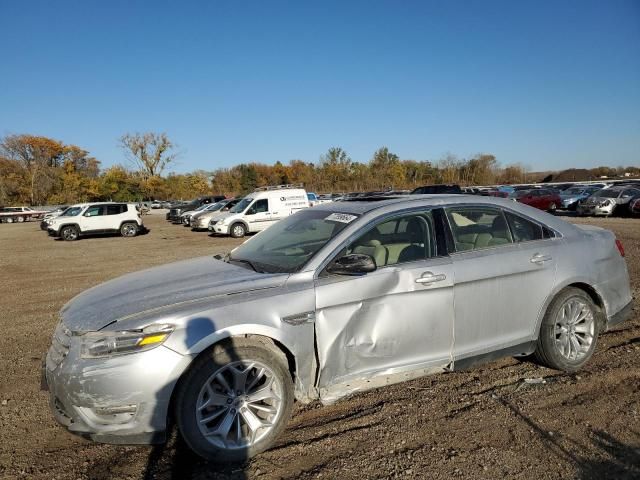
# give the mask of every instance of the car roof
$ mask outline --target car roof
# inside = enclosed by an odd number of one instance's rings
[[[513,211],[542,223],[565,234],[578,228],[560,218],[538,209],[510,199],[490,196],[483,196],[459,194],[416,194],[412,195],[364,198],[361,197],[353,200],[327,203],[312,207],[313,210],[360,215],[365,215],[369,213],[387,213],[406,208],[419,207],[432,207],[456,205],[481,205],[492,206]]]

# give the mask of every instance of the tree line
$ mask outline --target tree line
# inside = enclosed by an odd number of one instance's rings
[[[450,155],[436,161],[402,159],[385,147],[379,148],[367,163],[353,161],[344,149],[337,147],[330,148],[317,162],[294,160],[269,165],[255,162],[207,171],[200,170],[187,174],[163,173],[178,157],[177,146],[163,133],[126,133],[118,141],[129,164],[102,168],[101,163],[83,148],[46,137],[26,134],[13,134],[0,138],[0,205],[28,204],[33,205],[52,205],[104,200],[125,201],[188,199],[211,193],[220,193],[228,196],[244,194],[260,186],[298,183],[302,183],[307,190],[320,193],[396,189],[411,189],[419,185],[443,183],[456,183],[462,185],[481,185],[519,183],[535,181],[522,165],[501,166],[492,154],[481,154],[465,159]],[[602,172],[609,167],[598,167]]]

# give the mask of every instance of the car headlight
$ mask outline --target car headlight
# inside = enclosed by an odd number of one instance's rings
[[[81,358],[102,358],[116,355],[120,355],[145,351],[152,349],[162,344],[174,330],[174,326],[167,324],[153,324],[138,330],[117,331],[99,332],[92,332],[82,335]]]

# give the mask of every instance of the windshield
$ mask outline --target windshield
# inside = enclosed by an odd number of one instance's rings
[[[230,213],[240,213],[244,211],[249,205],[253,200],[253,198],[245,197],[247,198],[242,199],[239,203],[229,210]]]
[[[83,207],[71,207],[67,209],[60,215],[63,216],[68,216],[68,217],[77,215],[82,211]]]
[[[597,197],[608,198],[616,198],[620,195],[621,191],[617,190],[605,189],[597,191],[597,192],[593,195]]]
[[[257,271],[267,273],[292,273],[300,270],[330,239],[334,237],[350,223],[358,217],[356,215],[336,213],[322,210],[306,209],[278,222],[247,242],[237,248],[229,255],[228,259],[231,263],[236,262],[248,264]]]
[[[579,195],[585,192],[586,192],[586,190],[582,188],[577,188],[573,187],[575,188],[570,188],[564,191],[563,194],[568,195]]]

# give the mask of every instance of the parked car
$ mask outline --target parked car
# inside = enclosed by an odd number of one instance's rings
[[[226,199],[209,206],[207,209],[191,216],[190,221],[190,225],[193,231],[207,230],[211,219],[219,217],[227,212],[241,201],[242,197],[238,198]]]
[[[205,204],[215,203],[225,198],[225,196],[219,195],[215,195],[211,196],[206,196],[200,197],[187,203],[183,203],[172,205],[169,211],[166,216],[167,220],[176,223],[180,223],[180,215],[185,212],[197,209],[199,207]]]
[[[555,369],[575,373],[593,355],[599,335],[631,315],[632,298],[622,246],[611,231],[591,226],[577,226],[526,205],[490,197],[449,196],[433,197],[409,196],[394,199],[329,203],[295,213],[245,242],[221,259],[201,257],[125,275],[80,294],[63,307],[43,369],[53,416],[72,432],[98,441],[123,444],[158,442],[166,437],[167,418],[173,419],[186,444],[203,457],[217,462],[244,460],[270,447],[285,428],[295,401],[330,403],[356,392],[439,372],[455,371],[502,357],[533,355],[538,362]]]
[[[551,212],[554,212],[562,203],[560,196],[556,193],[548,189],[538,188],[527,190],[517,190],[509,194],[509,198],[521,203],[543,210]]]
[[[635,197],[631,202],[630,200],[629,209],[631,214],[634,215],[640,215],[640,196],[637,196],[639,197]]]
[[[184,226],[189,226],[191,217],[194,214],[199,213],[205,211],[210,207],[216,203],[208,203],[201,205],[197,208],[193,210],[189,210],[184,212],[178,217],[178,221],[173,223],[178,223]]]
[[[153,200],[150,205],[151,209],[160,209],[164,208],[164,202],[157,200]]]
[[[40,225],[41,230],[46,231],[51,219],[56,218],[62,214],[69,206],[60,206],[50,211],[44,215]]]
[[[441,184],[437,185],[429,185],[415,188],[410,194],[459,194],[463,193],[461,188],[457,185],[453,184]]]
[[[574,186],[565,190],[560,193],[561,204],[561,208],[569,210],[576,210],[577,206],[583,201],[587,199],[592,194],[599,190],[599,188],[595,187]]]
[[[210,224],[212,233],[222,235],[229,235],[235,238],[243,237],[248,233],[259,232],[266,229],[280,220],[289,216],[298,211],[310,207],[306,191],[296,186],[286,187],[279,186],[277,187],[265,187],[257,189],[245,197],[224,215]]]
[[[50,219],[47,228],[49,235],[56,237],[60,237],[64,240],[71,241],[76,240],[81,236],[111,233],[119,233],[124,237],[133,237],[144,230],[142,218],[135,204],[104,202],[86,203],[74,205],[65,210],[60,216]]]
[[[610,216],[616,214],[626,214],[629,210],[629,204],[632,199],[640,194],[640,189],[631,187],[617,186],[613,186],[608,188],[600,190],[594,193],[584,201],[576,208],[579,215],[596,215]]]

